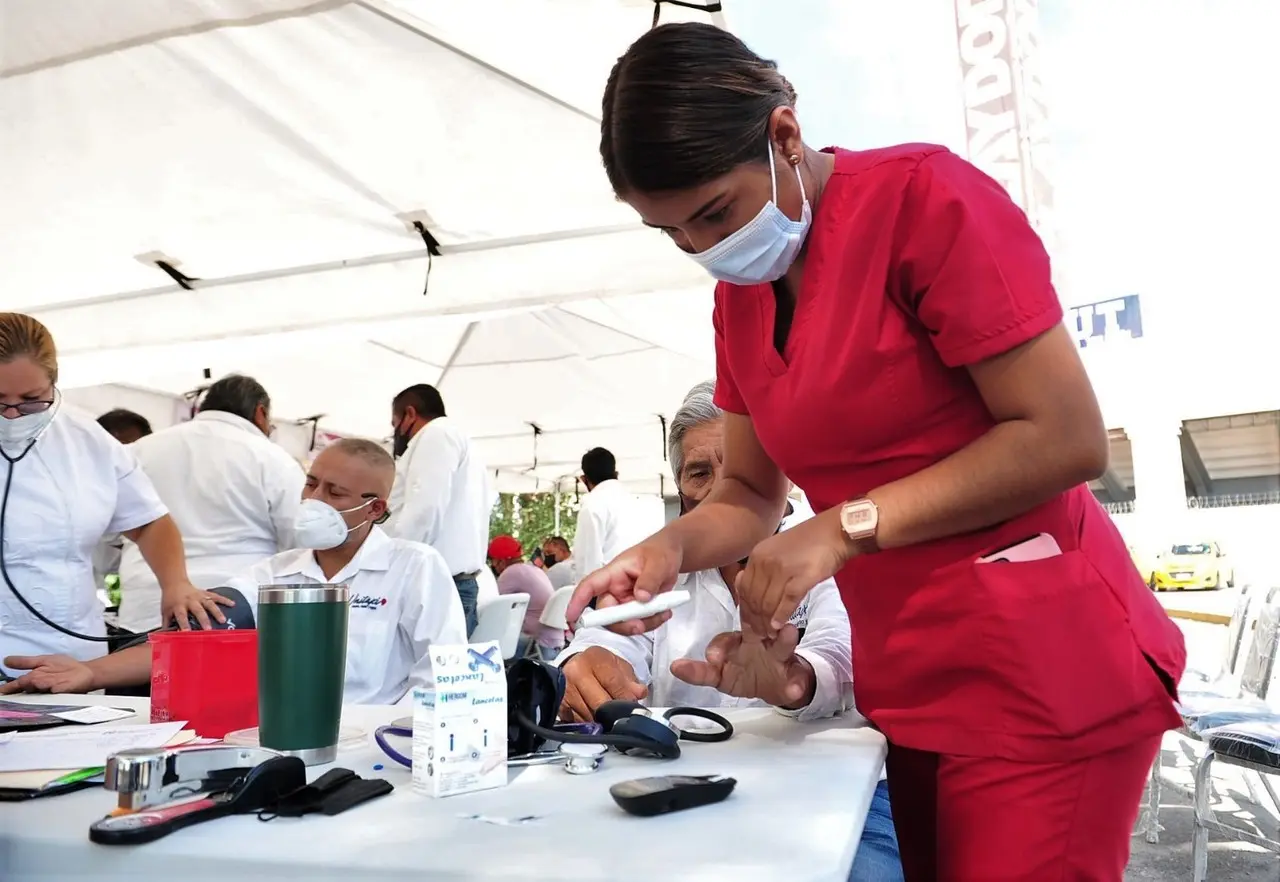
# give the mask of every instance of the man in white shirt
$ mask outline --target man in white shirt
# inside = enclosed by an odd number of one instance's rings
[[[553,588],[557,589],[576,584],[576,561],[573,559],[569,543],[562,536],[553,536],[545,539],[542,544],[543,556],[543,564]]]
[[[853,702],[852,643],[848,617],[833,579],[816,585],[797,609],[788,626],[771,642],[743,631],[733,584],[745,561],[725,568],[682,575],[676,587],[691,591],[692,601],[670,612],[667,620],[652,632],[627,637],[602,628],[581,629],[558,659],[567,680],[563,718],[590,722],[597,706],[610,699],[641,701],[655,707],[688,706],[718,708],[766,704],[805,722],[850,711],[854,725],[866,725]],[[668,454],[679,491],[682,513],[689,511],[708,495],[721,473],[724,413],[713,403],[714,382],[695,385],[671,421]],[[899,882],[903,877],[883,770],[849,877],[850,882]],[[791,508],[779,529],[789,529],[813,514]]]
[[[397,474],[390,501],[391,518],[385,526],[389,535],[424,543],[438,550],[450,568],[466,617],[468,635],[475,628],[478,587],[476,577],[484,567],[490,515],[497,496],[469,437],[447,416],[441,395],[432,385],[420,384],[401,391],[391,403]]]
[[[580,507],[572,553],[575,564],[575,575],[580,580],[611,561],[619,553],[646,538],[655,526],[646,520],[635,496],[619,481],[614,454],[603,448],[594,448],[582,456],[580,479],[588,491]]]
[[[375,524],[384,517],[396,468],[390,456],[373,441],[347,438],[333,443],[316,456],[306,477],[295,533],[306,546],[272,556],[229,583],[254,607],[259,585],[285,583],[345,583],[350,587],[350,602],[344,700],[348,704],[394,704],[408,698],[413,687],[431,684],[430,648],[433,643],[466,643],[464,617],[448,569],[439,553],[421,544],[389,537]],[[10,659],[13,668],[30,670],[3,691],[83,692],[144,684],[150,680],[150,646],[138,645],[85,664],[60,655]]]
[[[290,531],[303,484],[303,470],[284,449],[270,441],[270,399],[262,385],[248,376],[230,375],[211,384],[194,419],[162,430],[135,442],[130,446],[183,535],[190,580],[200,588],[218,587],[259,561],[292,546]],[[159,587],[136,546],[126,541],[120,564],[121,596],[120,627],[139,633],[161,626]]]

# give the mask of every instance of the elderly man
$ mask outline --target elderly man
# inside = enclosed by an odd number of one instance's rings
[[[194,418],[135,441],[131,448],[182,533],[191,583],[203,588],[219,586],[256,563],[292,545],[289,529],[298,505],[304,475],[300,466],[285,450],[270,440],[270,399],[264,387],[250,376],[228,375],[210,385]],[[120,626],[138,633],[161,626],[159,586],[136,546],[125,543],[119,569],[121,588]]]
[[[814,720],[851,710],[855,721],[866,724],[854,708],[850,625],[834,581],[820,582],[800,605],[790,623],[772,643],[743,631],[733,584],[741,563],[721,569],[685,574],[677,585],[691,592],[692,601],[674,610],[666,624],[639,636],[624,636],[599,628],[580,629],[559,659],[567,681],[563,717],[589,721],[595,708],[611,698],[645,701],[654,706],[729,707],[766,704],[801,720]],[[684,513],[699,505],[719,479],[722,461],[723,412],[713,403],[714,382],[695,385],[671,421],[668,452]],[[850,877],[851,882],[876,882],[903,879],[883,776],[870,810]],[[807,517],[792,510],[779,528],[785,530]]]
[[[430,645],[466,643],[465,618],[448,568],[439,552],[419,543],[389,538],[377,524],[385,518],[395,472],[393,459],[375,442],[346,437],[319,452],[307,474],[298,515],[292,528],[301,547],[272,556],[229,583],[254,605],[259,585],[281,583],[348,583],[351,596],[343,702],[350,704],[394,704],[408,697],[412,687],[430,684]],[[84,664],[62,655],[6,659],[6,665],[31,672],[0,688],[0,693],[21,691],[78,692],[143,684],[150,680],[150,647],[144,643]]]

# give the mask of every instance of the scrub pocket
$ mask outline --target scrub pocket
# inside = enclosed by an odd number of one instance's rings
[[[1007,684],[1001,710],[1009,734],[1054,735],[1076,738],[1126,714],[1151,697],[1149,686],[1152,672],[1131,631],[1125,608],[1084,553],[1070,550],[1058,556],[1030,562],[974,564],[971,569],[986,603],[986,646]]]

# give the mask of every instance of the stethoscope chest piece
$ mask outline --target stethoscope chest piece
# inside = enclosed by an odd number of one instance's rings
[[[562,744],[558,751],[565,759],[564,769],[568,774],[579,775],[591,774],[598,770],[603,762],[608,748],[603,745],[569,744]]]

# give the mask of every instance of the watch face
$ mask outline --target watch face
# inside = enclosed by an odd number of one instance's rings
[[[873,503],[868,500],[861,500],[846,505],[841,513],[841,523],[845,531],[851,538],[858,539],[874,533],[877,526],[878,513]]]

